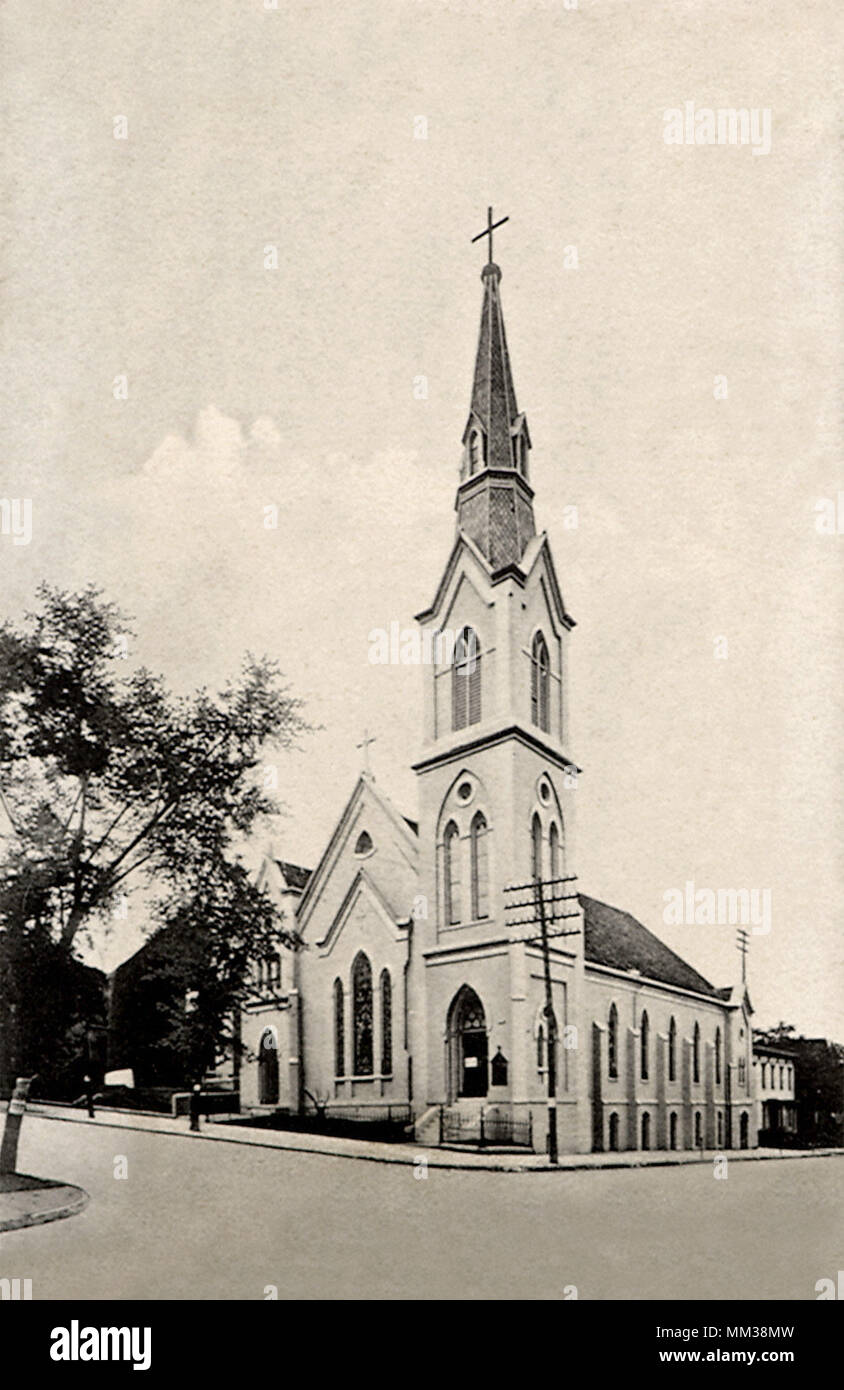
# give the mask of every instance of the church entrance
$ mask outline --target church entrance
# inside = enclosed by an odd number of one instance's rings
[[[488,1039],[483,1006],[475,991],[464,985],[456,996],[449,1011],[448,1032],[448,1054],[449,1098],[484,1098],[488,1090]]]
[[[266,1105],[276,1105],[279,1100],[279,1076],[278,1053],[275,1035],[272,1030],[266,1029],[260,1039],[258,1060],[259,1104]]]

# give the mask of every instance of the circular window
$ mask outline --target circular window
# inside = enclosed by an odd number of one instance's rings
[[[458,800],[464,803],[469,801],[472,795],[472,784],[468,781],[464,781],[458,786],[457,793]]]
[[[544,780],[540,783],[539,790],[540,799],[545,806],[551,801],[551,789],[549,783]]]

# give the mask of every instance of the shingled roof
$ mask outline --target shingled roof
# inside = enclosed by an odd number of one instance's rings
[[[729,997],[730,991],[716,988],[630,914],[580,893],[579,900],[584,912],[586,961],[624,971],[639,971],[642,976],[684,989],[722,999]]]

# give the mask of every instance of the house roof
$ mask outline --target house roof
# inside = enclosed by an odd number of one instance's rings
[[[624,971],[639,971],[641,975],[676,987],[721,999],[729,997],[731,991],[715,987],[630,914],[582,894],[578,897],[584,912],[585,961]]]

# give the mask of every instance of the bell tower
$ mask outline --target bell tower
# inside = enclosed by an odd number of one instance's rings
[[[502,312],[500,268],[493,262],[491,257],[482,270],[483,301],[468,420],[464,431],[456,503],[456,537],[432,604],[417,616],[423,636],[425,698],[422,751],[413,768],[419,778],[420,911],[414,927],[413,1004],[409,1025],[420,1093],[415,1104],[452,1104],[473,1099],[508,1107],[512,1115],[542,1109],[543,1081],[539,1065],[544,960],[531,931],[523,932],[513,920],[505,888],[535,879],[558,880],[574,873],[574,806],[577,772],[570,745],[568,695],[568,645],[574,622],[565,607],[547,536],[536,531],[529,463],[531,444],[526,418],[518,409]],[[580,1013],[583,972],[582,933],[552,943],[554,1007],[560,1038]],[[581,1148],[576,1076],[580,1061],[574,1053],[558,1058],[561,1143]],[[491,209],[486,233],[492,243]]]

